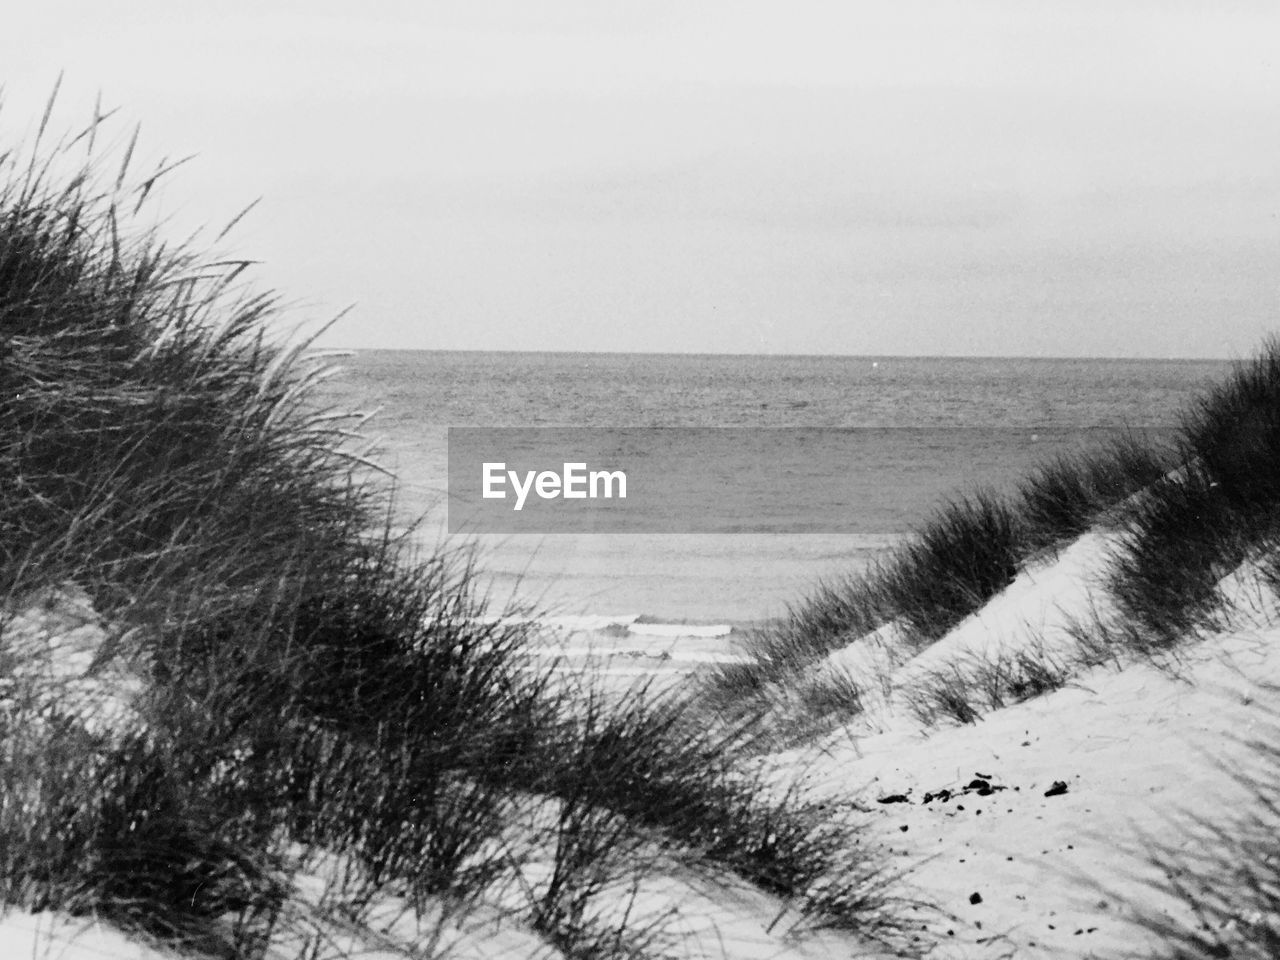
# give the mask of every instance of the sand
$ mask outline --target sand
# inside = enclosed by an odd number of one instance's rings
[[[1223,840],[1236,834],[1235,819],[1258,813],[1256,796],[1234,775],[1260,762],[1251,741],[1275,739],[1265,703],[1280,680],[1280,632],[1273,609],[1245,571],[1223,584],[1237,611],[1230,627],[1186,647],[1175,664],[1114,663],[1084,671],[1063,689],[991,712],[975,724],[928,727],[911,711],[904,691],[930,671],[1029,647],[1066,651],[1072,641],[1071,625],[1109,611],[1100,576],[1113,545],[1103,533],[1091,533],[1056,556],[1039,562],[941,641],[914,659],[892,650],[892,635],[854,642],[814,669],[885,669],[884,695],[865,718],[767,760],[779,784],[799,774],[816,793],[857,802],[864,847],[883,859],[894,879],[885,882],[923,945],[933,942],[938,957],[1131,957],[1157,947],[1152,920],[1195,924],[1187,903],[1171,895],[1158,850],[1231,859]],[[627,895],[635,916],[663,918],[669,953],[682,958],[786,958],[822,960],[878,954],[874,946],[845,934],[789,935],[787,904],[741,885],[712,883],[673,864],[657,864]],[[561,631],[538,656],[557,656],[566,670],[590,662],[627,675],[685,677],[707,662],[740,656],[733,635],[716,630],[694,638],[659,637],[619,630],[603,638],[593,629]],[[0,921],[2,955],[153,960],[169,956],[98,925],[11,910]],[[498,912],[488,921],[447,924],[448,957],[550,956],[532,934]],[[399,956],[389,941],[369,956]]]

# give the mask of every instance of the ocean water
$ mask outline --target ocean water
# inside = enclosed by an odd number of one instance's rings
[[[858,497],[843,506],[839,533],[656,535],[598,534],[478,537],[485,582],[494,601],[532,603],[564,623],[623,629],[650,638],[712,636],[716,628],[778,616],[819,582],[857,571],[923,519],[942,500],[981,485],[1006,490],[1033,465],[1057,452],[1087,446],[1125,429],[1167,437],[1195,396],[1229,369],[1223,361],[544,354],[361,350],[341,360],[345,370],[325,384],[324,400],[339,407],[378,411],[365,430],[379,440],[375,458],[398,476],[402,517],[426,516],[420,534],[427,547],[443,538],[447,458],[446,433],[449,426],[746,427],[839,427],[859,430]]]

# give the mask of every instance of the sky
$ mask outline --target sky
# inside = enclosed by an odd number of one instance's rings
[[[0,41],[0,136],[28,140],[60,72],[64,76],[53,123],[69,130],[91,115],[96,96],[112,107],[117,149],[139,125],[139,162],[195,155],[168,178],[159,198],[169,230],[207,225],[210,238],[251,200],[262,199],[221,246],[261,262],[253,277],[287,301],[286,321],[308,328],[351,307],[320,339],[333,347],[902,355],[1246,357],[1280,321],[1280,11],[1274,0],[786,0],[483,0],[341,3],[326,0],[41,2],[10,9]]]

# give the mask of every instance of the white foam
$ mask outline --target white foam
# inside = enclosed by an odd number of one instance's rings
[[[627,627],[639,619],[640,614],[595,615],[585,614],[581,615],[536,616],[487,616],[475,618],[475,622],[487,625],[504,625],[511,626],[534,625],[550,631],[564,633],[602,631],[610,627]]]
[[[551,628],[567,632],[577,632],[600,631],[613,627],[628,627],[639,618],[639,614],[627,615],[594,615],[558,616],[545,618],[538,622]]]
[[[633,635],[663,637],[685,637],[716,638],[726,636],[731,632],[732,626],[727,624],[701,625],[664,623],[641,623],[633,622],[628,625],[628,632]]]
[[[604,659],[624,659],[628,658],[658,660],[685,663],[745,663],[754,662],[753,658],[739,654],[699,651],[682,651],[674,647],[655,648],[651,649],[620,648],[601,645],[597,646],[576,646],[533,648],[525,652],[526,657],[552,659],[578,657]]]

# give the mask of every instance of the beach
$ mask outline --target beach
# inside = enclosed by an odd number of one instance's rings
[[[6,11],[0,150],[0,960],[1276,960],[1280,947],[1280,238],[1280,75],[1274,68],[1280,6],[1159,4],[699,3],[235,4],[185,9],[139,0],[126,13],[72,0]]]

